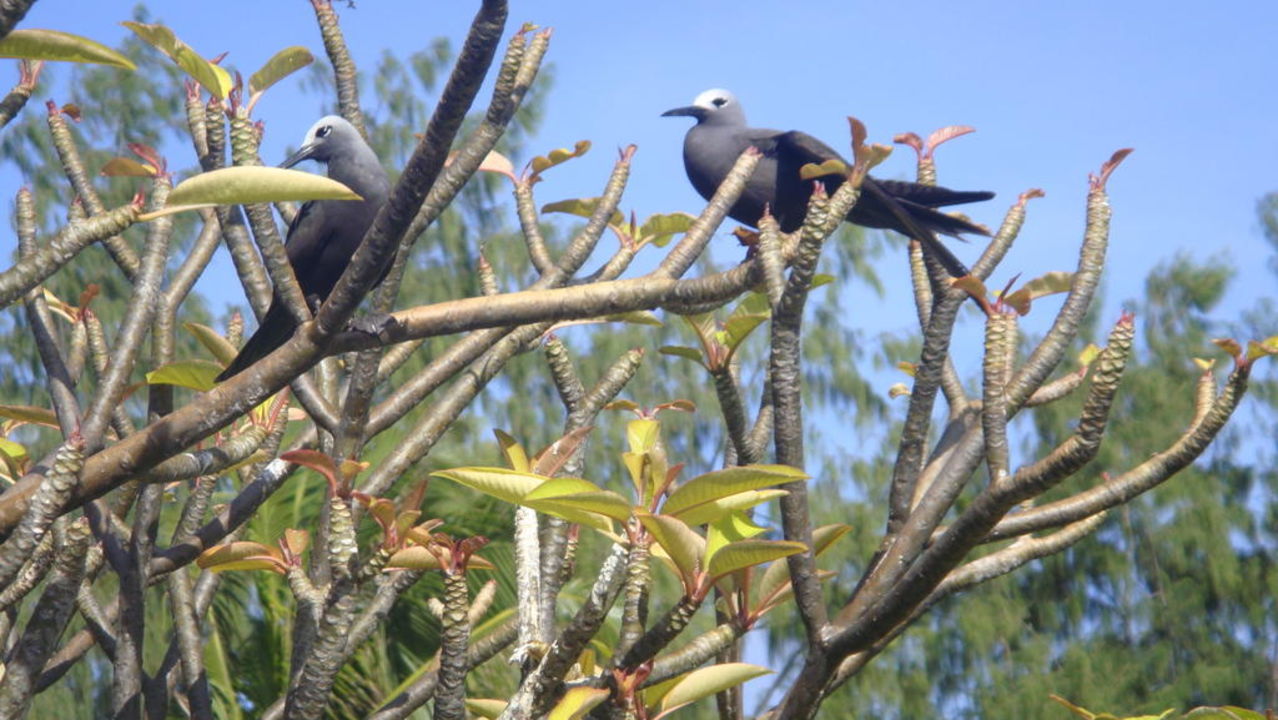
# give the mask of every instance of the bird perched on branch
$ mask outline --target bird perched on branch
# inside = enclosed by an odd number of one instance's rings
[[[285,242],[287,255],[303,294],[313,306],[326,299],[350,262],[377,213],[389,196],[389,181],[376,155],[353,125],[339,116],[326,116],[317,121],[308,131],[300,149],[280,165],[286,169],[308,159],[326,164],[328,177],[344,184],[360,196],[362,200],[312,200],[302,205],[290,224]],[[221,382],[237,374],[279,347],[291,337],[298,325],[276,289],[270,306],[259,327],[230,364],[216,379]]]
[[[732,93],[718,88],[699,93],[692,105],[666,111],[662,116],[691,116],[698,122],[686,134],[682,153],[687,174],[696,191],[709,201],[742,152],[753,146],[764,154],[728,216],[755,228],[767,208],[777,220],[783,232],[792,232],[802,225],[815,181],[820,181],[831,194],[846,178],[838,173],[805,180],[800,177],[800,168],[808,164],[818,164],[831,159],[842,159],[836,151],[810,135],[797,131],[781,131],[748,127],[742,106]],[[892,229],[921,242],[955,278],[968,274],[967,268],[935,237],[935,233],[954,236],[964,233],[990,234],[984,227],[938,211],[937,207],[988,200],[995,194],[984,191],[957,191],[909,182],[877,180],[866,176],[858,201],[845,219],[863,227]]]

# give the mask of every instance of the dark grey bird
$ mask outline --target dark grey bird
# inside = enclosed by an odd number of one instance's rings
[[[313,307],[327,298],[346,268],[379,210],[389,197],[389,181],[376,155],[353,125],[339,116],[326,116],[317,121],[308,131],[300,149],[280,165],[286,169],[308,159],[326,164],[328,177],[344,184],[360,196],[362,200],[313,200],[302,205],[290,224],[285,242],[287,255],[303,294]],[[292,336],[297,324],[277,290],[258,329],[248,340],[237,356],[217,378],[218,383],[232,377],[278,348]]]
[[[807,180],[800,178],[800,167],[841,157],[835,150],[806,133],[747,127],[745,113],[733,93],[719,88],[699,93],[691,105],[666,111],[662,116],[691,116],[698,122],[685,134],[683,156],[686,172],[694,188],[707,200],[711,198],[742,152],[752,146],[764,153],[741,196],[729,212],[729,217],[756,228],[766,208],[777,220],[783,232],[792,232],[802,225],[815,181],[820,181],[830,194],[846,179],[837,173]],[[963,233],[990,234],[985,228],[934,209],[944,206],[988,200],[995,194],[984,191],[955,191],[940,187],[866,177],[860,198],[846,219],[855,224],[872,228],[891,229],[920,241],[955,278],[968,274],[967,268],[933,234],[957,236]]]

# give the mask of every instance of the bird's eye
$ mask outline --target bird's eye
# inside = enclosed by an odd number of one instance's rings
[[[322,138],[327,136],[331,132],[332,126],[324,125],[317,129],[315,134],[317,138]]]
[[[717,97],[712,100],[712,104],[716,107],[721,107],[727,104],[728,100],[723,97]]]

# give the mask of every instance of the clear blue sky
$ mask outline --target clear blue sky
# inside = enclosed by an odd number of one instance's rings
[[[846,115],[864,120],[874,141],[887,142],[898,132],[967,123],[979,131],[944,148],[939,156],[941,182],[953,188],[995,190],[996,200],[967,208],[976,219],[995,226],[1019,191],[1040,186],[1048,196],[1032,203],[1028,225],[1005,270],[1030,275],[1072,267],[1082,227],[1087,175],[1120,146],[1137,149],[1110,183],[1114,217],[1109,285],[1112,302],[1139,295],[1148,269],[1182,250],[1200,258],[1222,254],[1240,268],[1236,289],[1220,315],[1230,320],[1255,297],[1275,290],[1254,213],[1256,198],[1278,187],[1278,101],[1271,91],[1278,78],[1272,31],[1278,24],[1278,3],[1078,2],[1068,4],[985,2],[649,2],[638,4],[547,0],[512,3],[511,28],[526,20],[556,29],[549,55],[556,77],[545,124],[533,147],[543,150],[590,138],[592,154],[559,170],[539,190],[540,200],[596,194],[614,157],[612,149],[636,142],[640,149],[625,205],[641,213],[699,209],[702,203],[684,180],[678,147],[689,121],[658,117],[708,87],[728,87],[740,97],[753,125],[809,131],[838,148],[846,147]],[[297,43],[323,54],[308,2],[226,0],[216,4],[152,3],[152,12],[207,57],[229,50],[228,63],[250,73],[277,48]],[[459,39],[476,3],[365,0],[352,9],[337,3],[352,51],[367,69],[385,49],[404,55],[442,34]],[[23,25],[63,29],[115,44],[133,3],[40,0]],[[319,110],[313,100],[292,101],[295,79],[258,107],[269,128],[262,154],[269,160],[297,141]],[[878,174],[906,178],[913,170],[912,152],[900,147]],[[961,256],[975,258],[976,247],[959,247]],[[17,178],[1,175],[6,190]]]

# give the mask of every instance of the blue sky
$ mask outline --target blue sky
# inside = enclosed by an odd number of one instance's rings
[[[1274,292],[1253,208],[1259,195],[1277,189],[1278,133],[1273,132],[1278,55],[1271,46],[1278,6],[1272,3],[1080,2],[1065,4],[976,2],[864,3],[649,2],[637,5],[549,0],[512,4],[511,28],[525,20],[556,29],[549,55],[556,77],[544,126],[532,147],[541,151],[590,138],[592,154],[558,170],[538,191],[541,200],[596,194],[615,156],[611,149],[635,142],[640,148],[624,205],[641,213],[699,209],[702,203],[684,180],[678,148],[689,121],[658,117],[708,87],[727,87],[740,97],[753,125],[803,129],[842,149],[847,146],[846,115],[865,121],[873,141],[888,142],[895,133],[966,123],[979,131],[945,147],[939,155],[941,184],[961,189],[994,189],[996,200],[965,208],[978,220],[994,226],[1020,191],[1040,186],[1048,196],[1032,203],[1029,222],[1001,277],[1072,268],[1082,228],[1086,178],[1117,147],[1137,149],[1110,183],[1114,215],[1109,287],[1112,304],[1140,294],[1148,270],[1181,251],[1200,258],[1221,254],[1239,267],[1238,283],[1219,316],[1230,320],[1255,297]],[[206,4],[154,3],[151,11],[205,56],[230,51],[228,62],[250,72],[281,46],[300,44],[323,53],[308,3],[222,1],[213,14]],[[367,69],[385,49],[406,55],[441,34],[460,38],[475,3],[365,0],[352,9],[337,3],[352,51]],[[23,25],[63,29],[113,44],[123,36],[132,3],[41,0]],[[298,141],[319,110],[313,99],[296,102],[294,80],[271,93],[257,112],[269,127],[262,154],[270,161]],[[913,171],[912,151],[900,147],[877,174],[907,178]],[[887,273],[901,273],[901,254],[889,254]],[[971,260],[979,250],[960,246],[957,252]],[[173,166],[188,166],[193,158],[174,158]],[[5,191],[17,178],[4,176]]]

